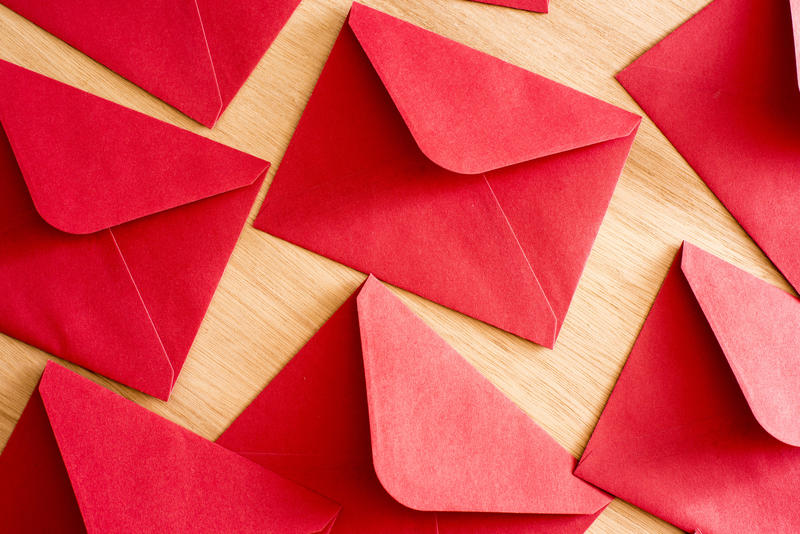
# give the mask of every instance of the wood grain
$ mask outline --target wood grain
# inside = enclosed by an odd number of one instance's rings
[[[783,289],[791,290],[776,270],[649,119],[645,119],[594,247],[555,350],[547,350],[409,294],[397,291],[408,304],[495,384],[576,456],[580,454],[604,405],[679,244],[686,238]],[[348,296],[364,278],[362,274],[246,226],[168,405],[73,366],[68,366],[156,412],[208,438],[214,440]],[[366,0],[365,3],[640,114],[639,108],[612,76],[703,6],[707,0],[551,0],[551,14],[541,15],[459,0]],[[305,0],[213,131],[206,129],[0,5],[0,57],[274,162],[267,181],[271,180],[350,5],[348,0]],[[0,334],[0,447],[6,442],[50,355]],[[617,499],[592,527],[590,533],[670,533],[678,530]],[[265,185],[253,210],[252,217],[268,189]]]

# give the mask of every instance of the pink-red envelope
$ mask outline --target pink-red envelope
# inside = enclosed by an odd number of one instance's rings
[[[463,313],[548,347],[553,346],[637,130],[640,117],[393,17],[356,3],[338,38],[255,224],[258,228]]]
[[[372,276],[334,315],[219,439],[219,443],[343,505],[332,534],[467,534],[572,534],[583,533],[610,501],[608,496],[571,475],[576,460],[490,383]]]
[[[49,362],[0,458],[0,521],[4,534],[63,533],[166,533],[189,532],[215,534],[222,532],[306,534],[329,533],[340,506],[131,402],[58,365]]]
[[[0,331],[161,399],[168,398],[237,240],[269,163],[5,62],[0,62],[0,296]]]
[[[745,532],[800,533],[800,334],[800,300],[689,244],[684,244],[671,268],[576,470],[576,475],[688,531],[716,534],[737,534]]]
[[[797,55],[794,39],[800,38],[800,11],[800,0],[716,0],[621,72],[618,79],[794,287],[800,288],[800,184],[797,171],[800,160],[800,97],[798,87]]]
[[[136,1],[114,0],[0,0],[6,6],[202,124],[211,128],[225,110],[298,5],[300,0],[154,0]]]
[[[549,12],[548,11],[549,0],[471,0],[478,2],[524,10],[545,13]]]

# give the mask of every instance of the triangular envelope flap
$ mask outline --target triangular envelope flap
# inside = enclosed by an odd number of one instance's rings
[[[323,531],[337,512],[337,505],[249,461],[174,424],[56,364],[48,363],[39,386],[39,390],[86,525],[89,532],[261,532],[268,531],[304,534]]]
[[[357,298],[366,381],[374,466],[382,485],[400,503],[417,510],[551,514],[590,514],[609,503],[608,497],[572,475],[576,460],[482,376],[383,285],[371,276]]]
[[[62,231],[78,234],[90,233],[251,184],[263,173],[268,164],[262,160],[9,63],[0,61],[0,120],[9,140],[38,212],[49,224]]]
[[[420,148],[435,164],[457,173],[476,174],[545,156],[625,136],[631,133],[640,120],[638,116],[451,40],[355,2],[349,17],[349,24],[389,93]]]
[[[222,102],[216,74],[196,0],[151,0],[147,2],[110,2],[106,0],[60,0],[56,2],[43,2],[35,0],[0,0],[3,4],[149,92],[210,128],[221,114]]]
[[[800,300],[690,244],[684,244],[681,268],[723,351],[753,414],[763,428],[777,439],[794,446],[800,446],[800,337],[797,326],[800,322]]]
[[[42,533],[57,532],[61,534],[86,534],[84,523],[44,407],[38,391],[34,391],[28,402],[0,456],[0,514],[4,533]]]
[[[355,296],[355,292],[270,382],[258,396],[218,439],[216,443],[241,453],[282,454],[305,458],[316,457],[331,466],[356,463],[369,462],[370,444],[362,358]]]

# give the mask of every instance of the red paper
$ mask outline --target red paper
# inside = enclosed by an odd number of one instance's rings
[[[548,12],[548,8],[549,0],[471,0],[483,3],[502,6],[519,9],[537,12],[546,13]]]
[[[170,422],[50,361],[0,459],[0,515],[5,533],[58,532],[68,533],[193,532],[274,532],[302,534],[328,533],[340,506]]]
[[[795,288],[800,288],[800,211],[796,200],[800,195],[800,183],[797,179],[797,163],[800,159],[800,103],[795,36],[800,36],[799,26],[791,11],[800,7],[797,0],[716,0],[619,74],[620,81]]]
[[[0,121],[5,135],[0,135],[0,248],[0,331],[152,395],[167,400],[268,168],[266,162],[5,62],[0,62]]]
[[[98,0],[60,0],[56,2],[43,2],[39,0],[0,0],[3,4],[204,125],[212,127],[227,107],[298,5],[300,0],[149,0],[133,2]]]
[[[689,244],[684,244],[671,268],[576,471],[577,475],[689,532],[732,533],[753,532],[792,533],[800,531],[800,439],[800,337],[796,336],[800,313],[800,300]]]
[[[548,347],[553,346],[641,119],[634,115],[465,46],[359,4],[354,4],[255,223],[256,227],[461,312]]]
[[[583,533],[610,501],[606,495],[571,475],[576,460],[495,388],[372,276],[356,296],[350,298],[217,441],[222,444],[344,505],[332,533],[540,533]]]

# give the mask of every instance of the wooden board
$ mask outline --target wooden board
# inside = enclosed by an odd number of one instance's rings
[[[784,289],[791,290],[776,270],[649,119],[645,119],[580,283],[555,350],[550,351],[409,294],[397,291],[425,320],[572,453],[579,456],[597,420],[678,246],[685,238]],[[364,279],[360,273],[246,226],[168,405],[80,369],[77,371],[205,437],[214,440]],[[551,14],[543,15],[458,0],[365,0],[367,4],[635,112],[643,113],[612,76],[703,6],[709,0],[551,0]],[[112,100],[274,162],[266,182],[272,178],[350,5],[348,0],[305,0],[213,131],[202,127],[4,7],[0,6],[0,57]],[[0,334],[0,446],[4,445],[39,377],[49,355]],[[678,530],[617,499],[592,527],[590,533],[670,533]],[[254,216],[267,190],[266,183],[250,216]]]

